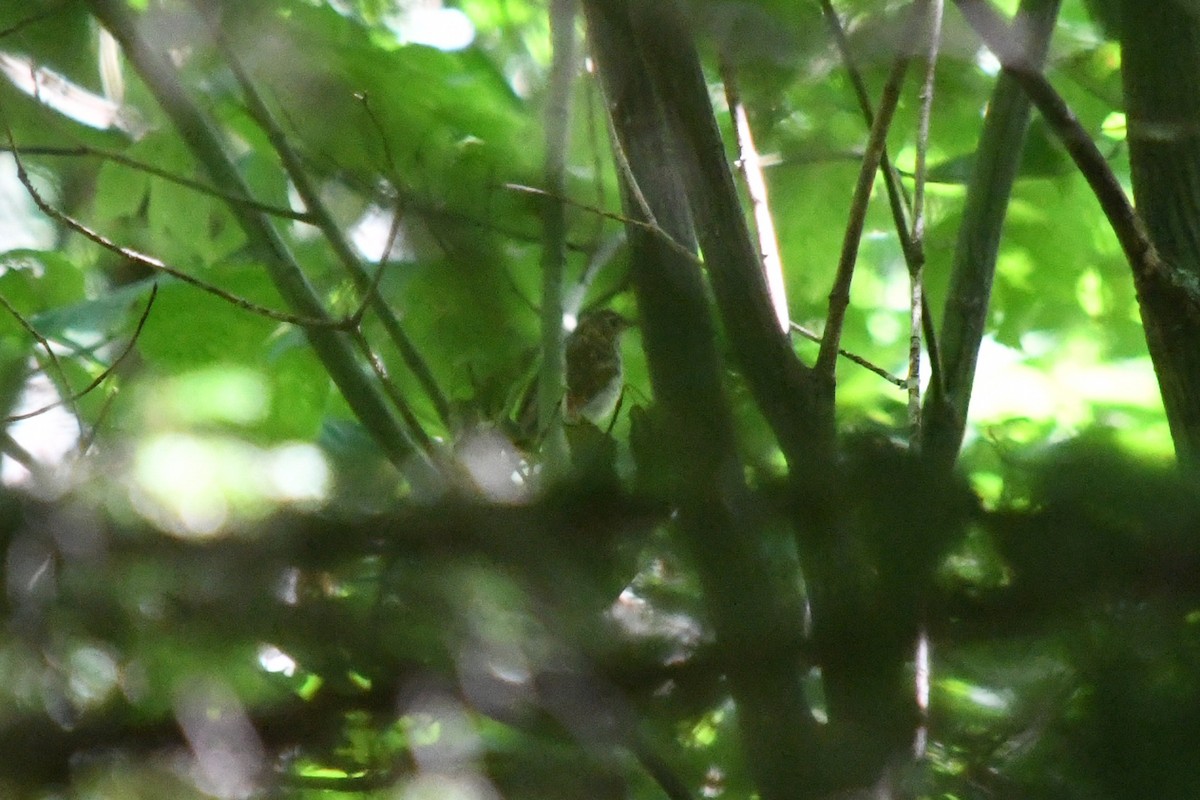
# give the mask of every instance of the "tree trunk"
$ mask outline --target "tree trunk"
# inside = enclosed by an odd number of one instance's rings
[[[1149,345],[1179,462],[1190,469],[1200,466],[1200,19],[1173,0],[1121,0],[1122,67],[1135,203],[1165,264],[1165,271],[1138,281],[1138,296]]]

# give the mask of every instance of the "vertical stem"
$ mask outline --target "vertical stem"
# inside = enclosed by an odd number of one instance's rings
[[[864,227],[867,208],[881,161],[888,131],[899,101],[900,92],[911,60],[908,50],[902,50],[897,56],[885,85],[879,107],[872,125],[855,190],[833,287],[829,296],[829,307],[821,345],[815,367],[817,374],[828,380],[833,381],[844,320],[850,297],[849,292]],[[921,12],[930,0],[917,0],[910,14],[904,41],[908,42],[913,40],[922,16]]]
[[[943,0],[934,0],[930,3],[928,33],[929,41],[926,59],[926,71],[920,94],[920,108],[916,141],[916,161],[914,178],[913,211],[911,240],[915,253],[920,254],[920,260],[911,265],[910,328],[909,367],[907,382],[910,445],[916,450],[920,448],[921,402],[920,375],[922,316],[924,300],[923,271],[924,267],[925,195],[927,172],[927,159],[936,70],[944,7]]]
[[[578,0],[551,0],[549,12],[550,32],[553,51],[545,113],[546,151],[544,169],[545,190],[550,194],[542,199],[543,228],[541,322],[543,359],[538,388],[538,414],[539,430],[545,433],[545,465],[552,477],[566,468],[568,455],[561,410],[565,388],[563,317],[563,279],[566,255],[566,226],[564,205],[561,199],[566,196],[566,172],[572,92],[576,70],[577,53],[575,27]]]
[[[1121,38],[1123,87],[1128,117],[1128,139],[1135,204],[1165,265],[1162,283],[1172,284],[1171,294],[1183,294],[1185,298],[1163,296],[1144,279],[1138,289],[1138,298],[1177,456],[1182,465],[1194,471],[1200,466],[1200,333],[1196,310],[1200,300],[1200,21],[1188,3],[1138,3],[1122,0]]]
[[[924,401],[922,428],[924,455],[949,468],[955,462],[964,433],[978,354],[984,332],[1004,219],[1020,163],[1032,108],[1016,77],[1006,71],[998,80],[990,99],[968,189],[940,329],[942,385],[934,384]],[[1023,37],[1022,61],[1031,71],[1042,69],[1061,0],[1022,0],[1016,18]]]
[[[659,44],[682,45],[678,29],[667,29],[636,12],[675,11],[668,2],[637,8],[642,0],[584,0],[589,36],[609,100],[627,213],[644,222],[653,217],[667,236],[654,235],[638,224],[628,227],[641,326],[657,411],[645,424],[654,427],[655,445],[669,454],[672,466],[663,473],[677,514],[674,525],[699,574],[705,609],[713,625],[737,711],[746,762],[763,800],[804,800],[828,795],[834,765],[818,756],[818,729],[807,704],[796,656],[802,637],[802,604],[794,579],[773,581],[781,567],[765,544],[766,529],[748,493],[722,377],[715,327],[702,277],[691,254],[700,231],[693,227],[688,182],[695,178],[679,166],[681,132],[669,122],[679,103],[709,101],[705,92],[661,92],[659,79],[679,79],[685,71],[669,69],[655,75],[637,41],[639,32],[657,34]],[[757,313],[769,333],[780,336],[764,292]],[[713,170],[728,170],[723,151],[705,148],[701,155]],[[688,78],[700,74],[697,63],[687,65]],[[755,264],[747,277],[763,280]]]
[[[881,168],[893,221],[910,276],[916,273],[918,265],[923,265],[925,258],[923,250],[919,251],[912,242],[908,220],[911,215],[910,201],[903,189],[900,178],[885,147],[881,159]],[[864,81],[852,55],[844,29],[830,0],[821,0],[821,7],[827,23],[845,67],[867,125],[874,126],[874,112]],[[931,382],[940,386],[942,372],[940,352],[927,295],[921,297],[921,323],[931,367]]]

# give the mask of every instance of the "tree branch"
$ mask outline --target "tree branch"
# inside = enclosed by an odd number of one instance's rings
[[[855,189],[833,286],[829,295],[829,307],[822,343],[814,369],[823,379],[832,383],[835,379],[835,366],[846,309],[849,303],[849,291],[856,263],[868,205],[875,183],[892,118],[898,105],[900,93],[913,54],[903,48],[897,55],[886,83],[871,129]],[[903,41],[911,42],[916,39],[928,0],[918,0],[910,10]]]
[[[541,318],[542,364],[538,386],[538,429],[545,437],[545,463],[551,477],[556,477],[567,467],[567,444],[560,411],[565,393],[565,360],[563,324],[566,223],[564,203],[556,198],[566,196],[566,171],[571,119],[571,98],[578,66],[575,28],[577,9],[576,0],[552,0],[549,9],[549,21],[553,50],[544,116],[546,150],[544,168],[544,178],[548,194],[542,201],[543,233]]]
[[[329,244],[335,256],[361,292],[367,293],[371,278],[326,206],[297,153],[290,143],[214,20],[209,19],[201,9],[219,49],[242,90],[250,115],[263,130],[280,158],[286,172],[316,226]],[[452,424],[449,402],[438,385],[429,366],[400,324],[393,310],[379,293],[368,293],[367,297],[372,309],[379,317],[388,336],[432,403],[443,424],[449,428]]]
[[[173,123],[181,138],[217,184],[247,197],[251,193],[226,152],[212,124],[186,92],[173,66],[143,38],[126,4],[120,0],[89,0],[93,13],[121,44],[128,58]],[[415,447],[392,415],[376,384],[356,359],[352,344],[336,331],[311,327],[304,329],[313,348],[353,412],[389,459],[398,466]],[[245,232],[255,257],[261,259],[284,300],[300,315],[320,319],[329,317],[290,250],[265,214],[235,203],[230,209]]]
[[[926,263],[923,248],[918,249],[912,239],[909,220],[911,209],[899,174],[892,163],[886,145],[881,155],[880,165],[894,225],[910,276]],[[865,82],[852,54],[842,25],[830,0],[821,0],[821,7],[850,80],[867,126],[873,126],[875,114]],[[942,373],[939,342],[927,296],[923,296],[921,304],[921,319],[926,348],[931,364],[931,385],[941,385]]]
[[[790,466],[807,470],[832,458],[834,431],[833,383],[802,365],[780,325],[770,298],[760,260],[744,216],[689,25],[676,2],[633,1],[628,6],[636,51],[658,98],[672,138],[665,155],[671,167],[681,173],[715,300],[737,361]]]

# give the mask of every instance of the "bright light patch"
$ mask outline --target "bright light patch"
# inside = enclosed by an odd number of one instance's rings
[[[1105,301],[1103,280],[1096,269],[1088,269],[1079,278],[1076,285],[1076,295],[1078,303],[1085,313],[1094,318],[1102,315],[1105,311],[1107,305]]]
[[[981,48],[978,52],[976,58],[977,65],[987,76],[994,76],[998,74],[1002,68],[1002,64],[991,51],[985,48]]]
[[[473,23],[461,10],[453,8],[426,8],[411,9],[390,20],[388,24],[401,43],[424,45],[445,51],[455,51],[464,49],[472,44],[476,35]]]
[[[136,452],[130,496],[139,512],[166,530],[182,536],[210,536],[218,534],[231,519],[258,518],[267,514],[280,503],[312,503],[326,498],[330,480],[328,465],[317,449],[311,445],[294,443],[267,450],[230,438],[192,436],[172,432],[145,440]]]
[[[938,689],[953,701],[970,703],[979,709],[991,712],[1002,713],[1010,709],[1012,698],[1009,692],[1000,691],[969,683],[959,679],[949,678],[937,683]]]
[[[136,454],[134,468],[135,489],[130,496],[140,512],[169,531],[184,536],[211,536],[217,534],[229,518],[231,506],[259,492],[252,486],[253,466],[248,447],[227,441],[209,440],[178,434],[168,434],[145,441]]]
[[[274,645],[265,644],[259,647],[258,656],[259,664],[265,671],[276,674],[280,674],[291,677],[296,673],[297,663],[287,654]]]
[[[15,160],[8,154],[1,154],[0,159],[0,251],[9,251],[21,249],[47,249],[53,247],[55,235],[54,227],[48,219],[37,210],[36,206],[18,179]],[[49,198],[55,196],[51,186],[37,186],[40,182],[35,176],[31,176],[40,193],[44,191]],[[14,268],[11,263],[7,263],[3,271]],[[36,258],[29,261],[36,263]]]
[[[351,229],[350,236],[352,242],[363,258],[373,262],[377,262],[384,259],[395,262],[411,262],[418,259],[417,250],[407,223],[402,220],[393,239],[389,250],[385,253],[394,223],[395,210],[372,205],[362,215]]]
[[[889,311],[877,311],[869,315],[867,319],[867,329],[875,344],[886,345],[895,343],[905,331],[897,314]]]
[[[1105,119],[1101,126],[1102,133],[1107,137],[1121,141],[1125,140],[1127,133],[1127,120],[1126,115],[1122,112],[1111,112]]]
[[[55,71],[37,65],[28,57],[0,51],[0,72],[20,91],[36,99],[44,105],[86,126],[102,130],[116,128],[137,137],[143,130],[145,125],[134,118],[129,111],[110,99],[81,87]]]
[[[67,661],[68,675],[68,686],[72,700],[78,705],[85,708],[95,706],[105,701],[118,684],[119,674],[118,666],[112,654],[106,650],[91,646],[85,646],[73,650]]]
[[[37,465],[46,468],[47,474],[61,466],[78,444],[79,424],[65,406],[58,406],[36,416],[13,423],[7,429],[8,435],[29,454]],[[21,414],[44,408],[61,399],[58,391],[44,373],[36,372],[29,378],[14,413]],[[6,455],[0,463],[0,481],[7,486],[29,486],[33,479],[28,468]]]
[[[176,696],[174,706],[176,720],[190,747],[193,758],[193,778],[199,790],[222,800],[247,800],[259,791],[258,781],[265,758],[264,748],[241,702],[229,687],[216,681],[198,680],[182,688]]]
[[[456,449],[459,460],[482,493],[492,501],[504,503],[517,503],[527,498],[528,487],[521,475],[521,455],[506,438],[492,431],[480,431],[466,438]]]
[[[277,499],[286,502],[320,501],[327,495],[330,481],[329,467],[319,449],[312,445],[299,443],[280,446],[266,455],[266,469],[273,496]]]

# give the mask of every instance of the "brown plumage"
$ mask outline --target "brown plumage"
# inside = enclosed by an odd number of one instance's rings
[[[616,312],[607,308],[583,314],[575,330],[567,337],[565,344],[567,394],[566,401],[566,417],[568,421],[584,418],[598,425],[604,424],[612,413],[623,387],[623,370],[619,336],[633,324]]]

